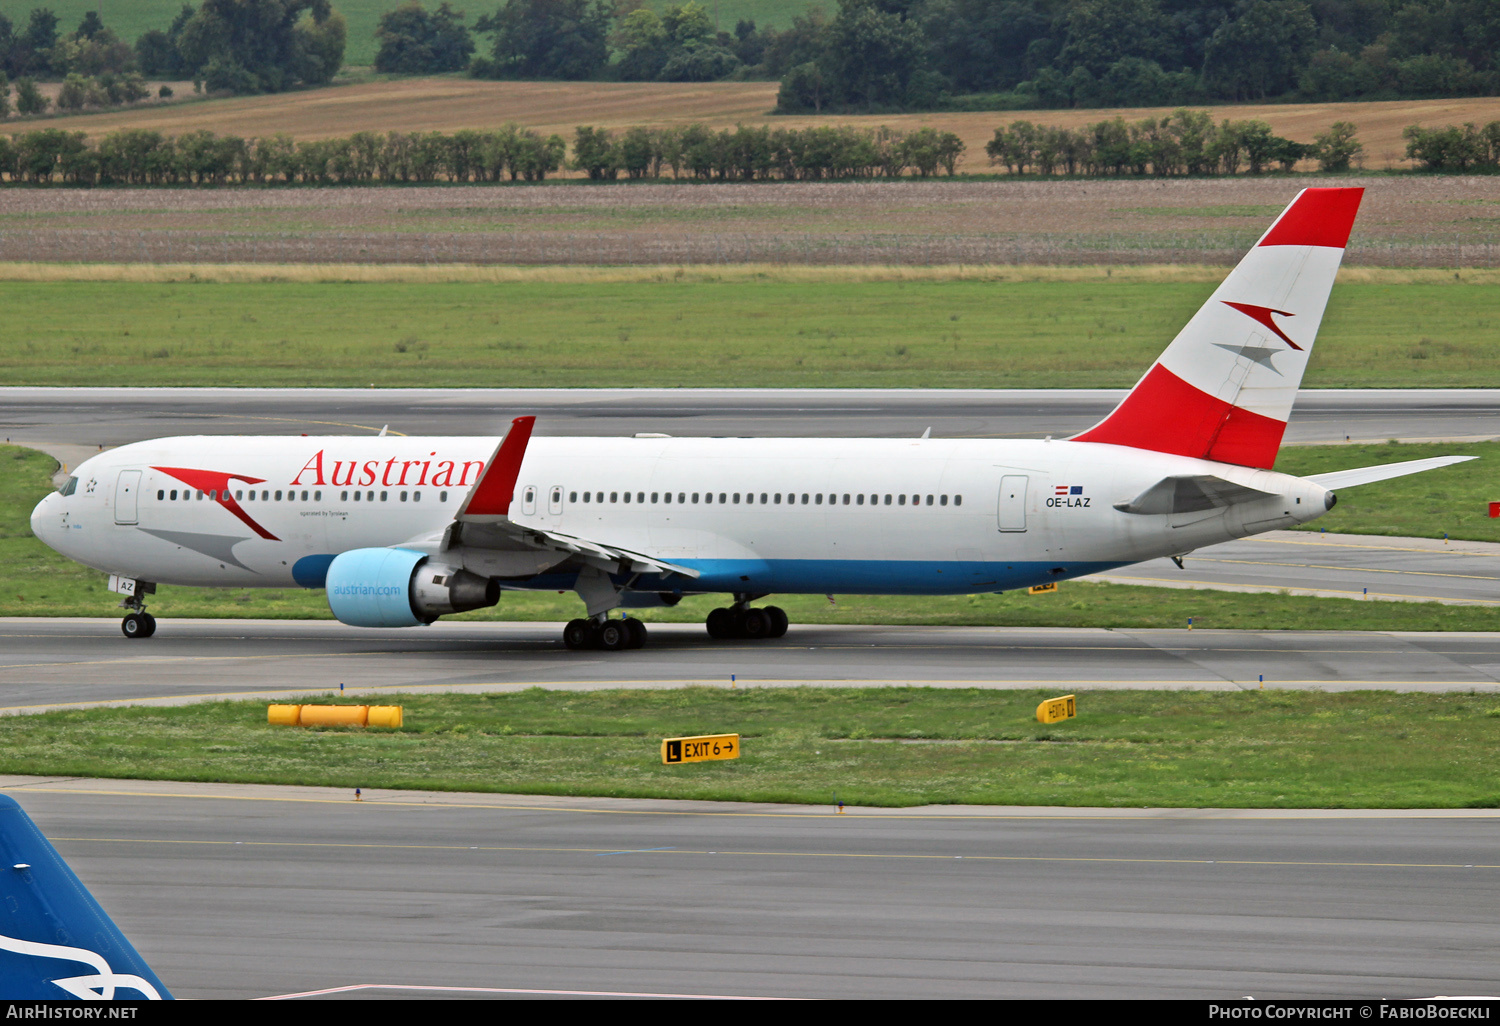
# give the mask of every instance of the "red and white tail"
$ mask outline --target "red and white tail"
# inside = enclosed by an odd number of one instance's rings
[[[1273,465],[1363,194],[1362,188],[1307,188],[1300,193],[1179,334],[1116,409],[1099,424],[1075,437],[1076,441],[1108,443],[1267,469]]]

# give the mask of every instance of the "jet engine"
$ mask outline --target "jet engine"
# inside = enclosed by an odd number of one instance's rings
[[[501,591],[495,581],[435,560],[422,552],[398,548],[366,548],[347,551],[334,558],[327,570],[326,585],[329,608],[340,621],[349,625],[371,627],[402,627],[430,624],[442,615],[497,605]]]

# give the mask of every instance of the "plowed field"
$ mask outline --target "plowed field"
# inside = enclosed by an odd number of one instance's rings
[[[585,124],[613,128],[635,125],[665,126],[701,122],[717,127],[759,123],[795,126],[836,123],[909,129],[929,125],[959,134],[968,148],[959,170],[973,173],[991,170],[983,148],[997,127],[1017,119],[1073,128],[1119,114],[1129,120],[1168,112],[1167,108],[814,117],[770,117],[778,86],[773,82],[736,82],[696,84],[521,82],[483,82],[454,77],[382,81],[281,95],[223,99],[6,124],[6,132],[52,123],[98,136],[123,127],[146,127],[173,134],[202,129],[249,137],[285,132],[302,139],[346,135],[358,131],[445,131],[493,128],[510,121],[547,133],[556,132],[571,140],[574,127]],[[1217,118],[1261,118],[1286,137],[1307,143],[1334,122],[1347,119],[1357,125],[1367,168],[1404,167],[1402,129],[1415,122],[1428,126],[1500,120],[1500,97],[1360,103],[1256,105],[1205,108]]]

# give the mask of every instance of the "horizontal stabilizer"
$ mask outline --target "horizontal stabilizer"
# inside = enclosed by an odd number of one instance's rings
[[[1231,482],[1212,475],[1190,475],[1164,478],[1129,502],[1115,504],[1114,508],[1126,513],[1146,515],[1178,514],[1203,511],[1268,497],[1274,494]]]
[[[1308,476],[1303,479],[1330,489],[1348,488],[1422,472],[1479,458],[1474,456],[1443,456],[1346,470]]]

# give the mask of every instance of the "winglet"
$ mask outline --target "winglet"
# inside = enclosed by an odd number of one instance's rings
[[[0,993],[8,1000],[115,1000],[166,999],[172,996],[54,848],[13,798],[0,794],[0,902],[7,910],[0,927]]]
[[[500,443],[457,515],[458,519],[503,519],[507,516],[514,497],[514,490],[535,421],[534,415],[514,418],[510,429]]]

